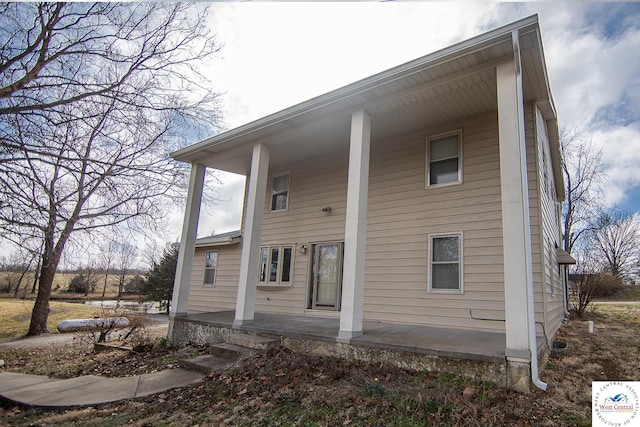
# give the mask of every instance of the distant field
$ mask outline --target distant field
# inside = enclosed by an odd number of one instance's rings
[[[91,293],[86,297],[82,294],[71,293],[66,291],[72,278],[77,274],[75,273],[57,273],[54,278],[52,289],[52,298],[55,299],[101,299],[106,277],[102,274],[97,274],[98,282],[94,293]],[[113,299],[117,297],[118,291],[118,276],[112,274],[107,277],[105,299]],[[33,282],[33,274],[29,273],[25,277],[21,283],[19,295],[29,299],[34,299],[36,294],[31,293]],[[5,286],[10,280],[12,284],[17,282],[18,275],[14,273],[0,272],[0,287]],[[13,297],[13,290],[10,293],[0,292],[0,298],[9,297]],[[125,295],[125,298],[130,297],[137,298],[137,296]],[[125,283],[129,280],[132,276],[127,276]],[[11,289],[16,289],[13,284]]]
[[[618,291],[614,295],[604,298],[598,298],[597,301],[640,301],[640,286],[624,286]]]
[[[30,300],[8,299],[0,299],[0,341],[4,340],[17,338],[23,336],[27,333],[34,303],[35,302]],[[57,333],[57,325],[62,320],[76,318],[89,318],[102,313],[102,308],[88,306],[81,304],[50,301],[50,312],[47,327],[50,333]]]

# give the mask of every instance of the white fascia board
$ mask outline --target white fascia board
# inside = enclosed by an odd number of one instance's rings
[[[236,237],[232,238],[228,237],[230,238],[212,240],[206,239],[198,239],[195,244],[196,248],[211,247],[230,245],[236,244],[242,241],[242,237]]]

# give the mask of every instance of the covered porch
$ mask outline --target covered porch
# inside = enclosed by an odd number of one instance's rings
[[[330,318],[256,312],[253,324],[234,325],[235,311],[196,313],[171,318],[169,335],[188,342],[213,345],[227,342],[230,335],[247,334],[273,338],[282,346],[299,352],[323,356],[341,357],[376,363],[388,363],[408,369],[451,372],[471,378],[496,382],[500,385],[507,385],[507,360],[505,355],[506,341],[504,333],[476,331],[398,324],[364,320],[363,325],[363,335],[346,340],[339,337],[340,318]],[[544,348],[544,337],[538,337],[538,348]]]

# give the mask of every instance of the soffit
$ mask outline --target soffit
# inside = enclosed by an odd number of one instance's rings
[[[364,110],[372,117],[372,139],[386,139],[395,135],[428,131],[433,128],[497,110],[496,79],[495,66],[513,57],[513,47],[510,31],[478,45],[471,44],[463,53],[452,54],[432,62],[420,62],[420,59],[329,93],[232,131],[217,136],[177,153],[176,158],[183,161],[197,162],[213,168],[246,174],[250,169],[252,146],[259,141],[271,148],[270,167],[275,168],[348,147],[351,116],[353,111]],[[537,22],[521,30],[520,44],[523,73],[523,89],[526,101],[550,99]]]

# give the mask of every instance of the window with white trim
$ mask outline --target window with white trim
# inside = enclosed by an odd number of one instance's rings
[[[462,182],[461,138],[461,132],[457,132],[428,138],[426,151],[427,161],[426,160],[427,169],[426,173],[427,187],[454,184]]]
[[[261,247],[260,252],[258,282],[259,285],[290,285],[292,277],[293,254],[294,246],[269,246],[267,247]]]
[[[429,235],[429,291],[441,293],[463,293],[462,266],[462,233],[451,233],[453,234]]]
[[[215,282],[217,266],[218,251],[206,251],[205,254],[205,266],[204,273],[203,286],[214,286]]]
[[[288,210],[288,205],[290,177],[290,173],[289,171],[272,175],[271,207],[271,211]]]

